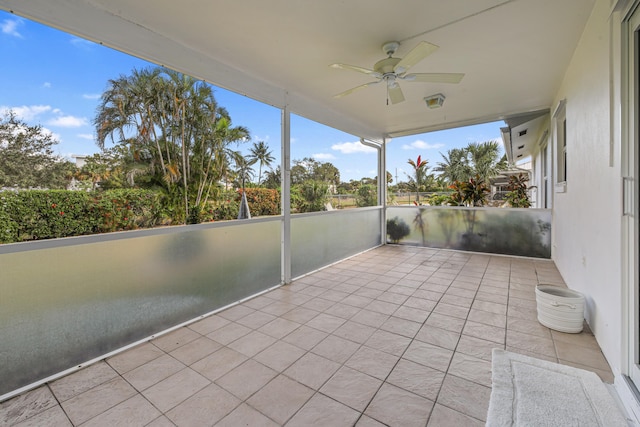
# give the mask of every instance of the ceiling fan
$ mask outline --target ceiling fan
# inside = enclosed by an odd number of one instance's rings
[[[406,73],[410,68],[437,50],[438,46],[421,40],[404,58],[397,58],[393,57],[399,46],[400,42],[392,41],[383,44],[382,50],[388,57],[375,63],[372,70],[356,66],[338,63],[329,65],[334,68],[351,70],[369,75],[378,80],[349,89],[334,96],[336,98],[341,98],[363,88],[385,82],[387,89],[387,105],[390,99],[393,105],[405,101],[403,93],[399,85],[400,80],[411,82],[452,83],[459,83],[465,77],[463,73]]]

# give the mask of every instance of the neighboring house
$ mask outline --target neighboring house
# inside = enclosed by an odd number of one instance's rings
[[[640,55],[640,0],[534,0],[451,3],[430,1],[378,2],[350,10],[338,1],[313,3],[313,19],[291,26],[306,9],[286,5],[287,11],[257,1],[226,3],[224,8],[200,4],[196,12],[169,2],[147,7],[136,2],[70,1],[51,7],[47,1],[0,0],[0,7],[181,70],[261,100],[282,110],[283,158],[289,156],[291,111],[380,144],[379,176],[385,176],[384,152],[395,147],[386,143],[393,137],[501,119],[508,125],[503,132],[510,161],[532,157],[532,184],[538,188],[535,207],[553,209],[552,257],[568,286],[586,295],[586,319],[614,373],[616,388],[627,408],[640,419],[636,388],[640,388],[640,320],[638,209],[638,159]],[[432,58],[439,71],[464,71],[466,75],[459,88],[412,84],[413,91],[405,90],[406,103],[387,106],[370,87],[337,101],[331,95],[372,79],[327,67],[333,62],[346,61],[362,67],[381,58],[375,45],[389,37],[404,38],[410,46],[425,38],[442,46]],[[444,90],[447,99],[441,109],[430,110],[415,100]],[[291,280],[291,253],[283,243],[282,282]],[[288,212],[282,218],[284,242],[291,238]],[[274,233],[274,247],[278,248],[280,233]],[[283,180],[283,195],[288,195],[289,187]],[[325,241],[318,236],[316,247]],[[384,205],[379,222],[384,222]]]

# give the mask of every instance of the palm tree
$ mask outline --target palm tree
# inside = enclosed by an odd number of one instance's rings
[[[240,184],[244,193],[245,186],[245,182],[248,181],[250,182],[253,177],[254,173],[252,167],[256,162],[258,160],[243,157],[241,153],[235,151],[234,155],[235,171],[238,180],[238,184]]]
[[[410,180],[414,181],[416,192],[416,203],[420,204],[419,203],[419,193],[420,189],[424,182],[425,177],[428,170],[428,161],[421,159],[420,154],[415,162],[411,159],[408,160],[408,164],[410,164],[414,169],[414,177],[410,177]]]
[[[243,142],[249,139],[249,130],[240,126],[233,127],[228,112],[217,104],[211,86],[178,72],[161,68],[133,70],[132,76],[125,76],[109,81],[109,87],[103,94],[94,123],[96,127],[98,145],[103,149],[108,138],[120,146],[128,148],[139,171],[147,170],[150,178],[145,181],[151,186],[159,186],[167,192],[177,215],[197,220],[197,214],[208,200],[213,186],[225,175],[232,158],[231,144]],[[189,215],[190,207],[195,207],[194,215]]]
[[[268,150],[268,146],[262,140],[256,143],[254,142],[253,146],[250,151],[251,153],[248,158],[259,162],[258,186],[260,185],[262,174],[262,169],[263,165],[270,167],[272,162],[276,159],[272,156],[272,152]]]
[[[438,162],[437,166],[434,169],[434,171],[440,172],[440,176],[450,183],[458,181],[465,181],[472,176],[472,169],[469,164],[468,154],[465,148],[455,148],[448,150],[447,155],[440,153],[443,159],[443,162]]]
[[[470,143],[466,149],[469,154],[471,162],[473,166],[473,176],[477,175],[484,181],[488,182],[489,179],[499,174],[499,171],[506,167],[506,157],[500,158],[500,148],[497,141],[489,141],[481,143]]]

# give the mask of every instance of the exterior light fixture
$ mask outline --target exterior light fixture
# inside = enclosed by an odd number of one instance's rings
[[[442,107],[443,103],[444,103],[445,97],[443,94],[440,93],[438,94],[423,98],[428,108],[433,109]]]

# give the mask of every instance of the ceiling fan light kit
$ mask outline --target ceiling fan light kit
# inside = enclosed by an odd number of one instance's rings
[[[402,58],[393,57],[400,45],[397,41],[383,43],[382,48],[387,57],[375,63],[373,69],[338,63],[329,65],[333,68],[346,69],[370,75],[377,80],[347,90],[334,96],[336,98],[340,98],[359,90],[382,82],[386,82],[387,94],[387,100],[394,104],[403,102],[405,99],[398,81],[433,83],[459,83],[465,75],[461,73],[418,73],[406,74],[409,69],[437,50],[439,47],[423,40]],[[443,94],[438,94],[442,99],[436,102],[432,108],[441,107],[444,100]]]
[[[443,94],[439,93],[434,95],[423,98],[428,108],[432,109],[436,109],[442,107],[444,103],[445,97]]]

